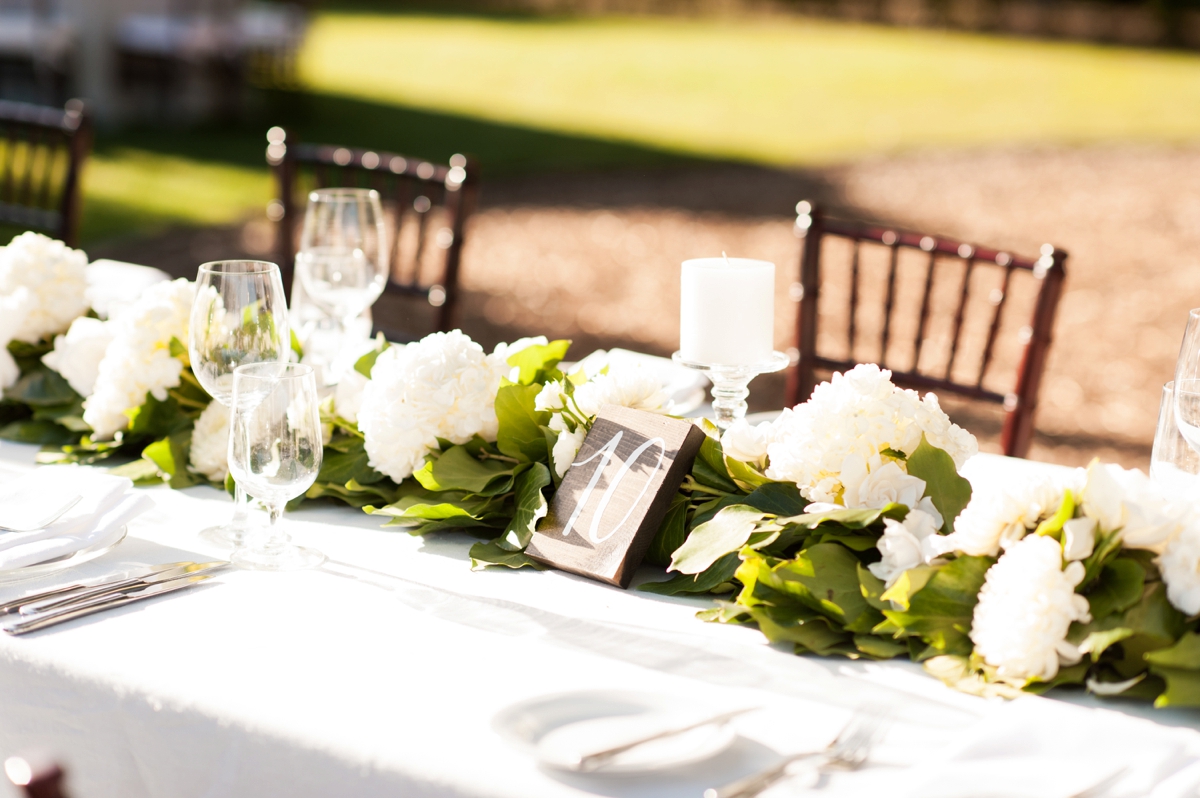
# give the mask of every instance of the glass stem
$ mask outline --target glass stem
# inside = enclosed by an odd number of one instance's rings
[[[248,526],[249,506],[249,502],[248,497],[243,488],[240,484],[235,483],[235,494],[234,499],[235,505],[233,517],[231,521],[231,528],[242,530]]]
[[[280,521],[285,508],[285,502],[271,501],[273,502],[264,502],[268,513],[268,528],[265,535],[261,539],[260,550],[271,551],[281,548],[288,542],[288,535],[283,530]]]

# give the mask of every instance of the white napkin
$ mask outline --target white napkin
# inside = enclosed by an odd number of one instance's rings
[[[82,495],[81,500],[58,520],[42,529],[29,532],[0,532],[0,570],[24,567],[73,553],[87,547],[117,539],[126,523],[152,507],[153,501],[148,495],[131,493],[132,483],[128,478],[118,477],[94,470],[70,466],[51,466],[38,469],[0,487],[0,495],[19,496],[21,501],[35,500],[39,497],[70,495]]]
[[[1179,782],[1191,779],[1191,794],[1200,776],[1195,767],[1200,760],[1200,742],[1194,732],[1168,728],[1106,710],[1080,708],[1033,697],[1018,699],[993,711],[948,756],[929,759],[908,773],[896,795],[927,798],[1069,798],[1102,785],[1095,793],[1108,798],[1178,795]]]

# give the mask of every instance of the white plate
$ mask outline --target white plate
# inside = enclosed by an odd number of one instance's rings
[[[720,708],[707,707],[682,697],[638,692],[597,690],[556,694],[522,702],[501,711],[493,720],[493,728],[511,743],[545,767],[571,771],[579,753],[601,750],[661,729],[671,728],[718,713]],[[737,736],[734,729],[727,724],[721,726],[711,725],[639,746],[614,757],[595,772],[609,774],[640,774],[672,769],[711,758],[728,748]]]
[[[32,565],[8,569],[0,569],[0,584],[9,584],[27,580],[58,572],[90,561],[106,553],[123,541],[127,533],[127,527],[122,526],[115,535],[97,540],[90,545],[73,553]]]

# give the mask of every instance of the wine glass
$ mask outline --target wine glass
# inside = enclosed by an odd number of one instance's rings
[[[1190,446],[1180,433],[1175,419],[1174,398],[1174,384],[1172,380],[1163,386],[1157,427],[1151,457],[1150,478],[1167,488],[1171,493],[1186,496],[1194,496],[1200,487],[1200,454]]]
[[[303,494],[314,482],[322,465],[323,446],[316,378],[313,368],[304,364],[264,362],[240,366],[234,372],[229,460],[230,470],[239,484],[266,506],[269,516],[269,527],[251,532],[234,552],[231,560],[240,567],[258,570],[292,570],[317,566],[326,559],[320,552],[292,544],[287,533],[281,529],[280,519],[288,501]]]
[[[1193,449],[1200,452],[1200,309],[1194,309],[1189,312],[1189,318],[1177,361],[1174,382],[1174,399],[1173,404],[1176,422],[1179,432]]]
[[[345,335],[355,319],[375,302],[383,292],[389,273],[384,220],[378,192],[370,189],[346,188],[325,188],[310,192],[296,265],[296,273],[307,297],[331,317],[332,328],[327,334],[313,337],[308,344],[306,360],[322,369],[324,385],[334,385],[342,370],[338,365],[339,356],[348,349]]]
[[[286,302],[279,267],[270,262],[242,260],[207,262],[199,267],[195,298],[190,318],[188,343],[191,367],[200,384],[218,402],[229,408],[233,397],[233,371],[241,364],[286,361],[290,355],[290,336]],[[236,546],[243,540],[250,526],[244,489],[239,483],[236,487],[234,516],[228,524],[202,530],[201,537],[220,545]]]

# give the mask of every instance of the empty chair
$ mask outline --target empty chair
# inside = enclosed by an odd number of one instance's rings
[[[788,404],[805,402],[818,381],[817,372],[844,371],[861,362],[874,362],[891,370],[896,384],[1002,405],[1005,414],[1000,443],[1005,455],[1025,456],[1032,440],[1034,415],[1063,283],[1066,252],[1045,244],[1038,258],[1025,258],[1002,251],[932,236],[828,218],[808,201],[797,204],[796,232],[803,240],[799,282],[792,291],[800,306],[797,323],[798,362],[789,373]]]
[[[315,188],[338,187],[374,188],[379,192],[387,220],[390,275],[385,292],[422,299],[435,308],[434,329],[444,331],[453,328],[458,299],[458,275],[467,219],[473,210],[478,190],[478,169],[470,159],[456,154],[447,166],[388,152],[299,143],[294,136],[277,127],[268,132],[267,158],[277,177],[278,197],[269,207],[269,216],[278,223],[277,256],[286,287],[292,288],[297,239],[303,220],[307,193]],[[380,319],[377,315],[375,324],[391,336],[413,337],[399,333],[394,319]]]
[[[60,239],[72,246],[77,246],[80,214],[80,179],[82,168],[91,147],[91,131],[88,117],[80,100],[70,100],[63,109],[0,101],[0,226],[41,231]]]

